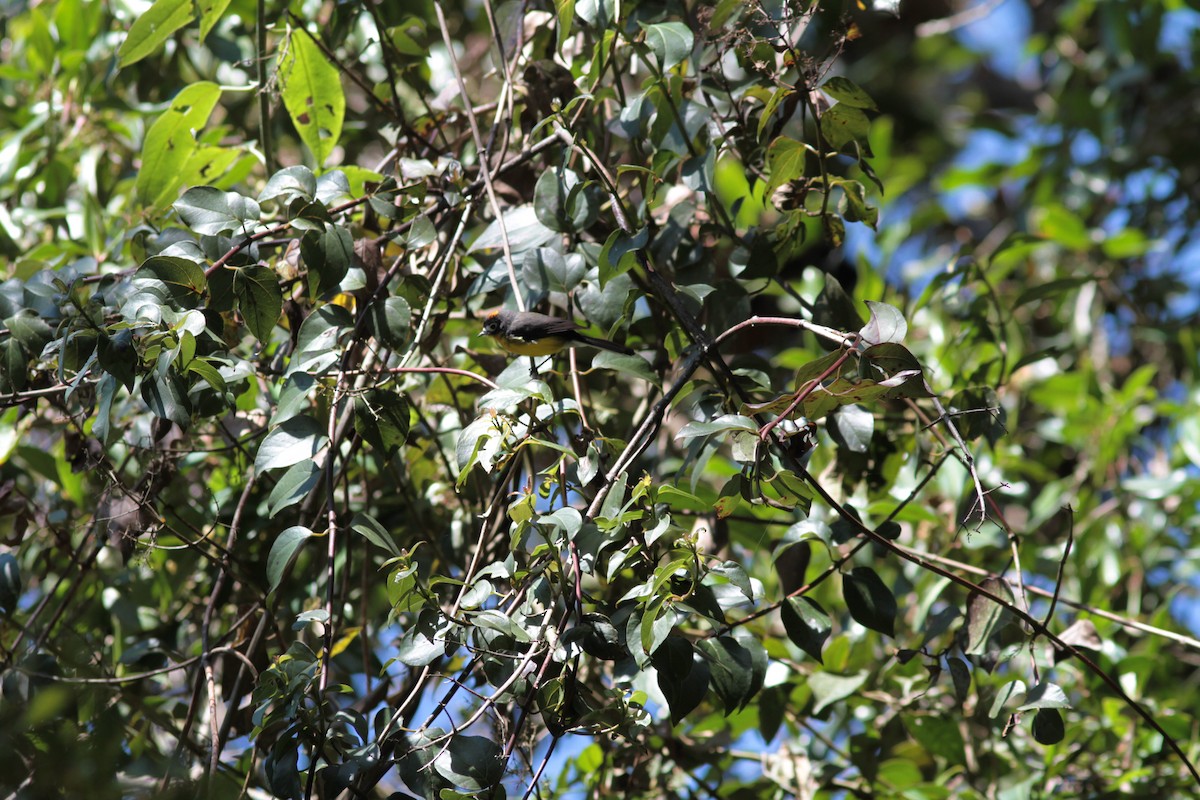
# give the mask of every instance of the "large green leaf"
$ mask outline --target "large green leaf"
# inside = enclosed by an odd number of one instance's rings
[[[267,573],[269,590],[274,591],[278,588],[288,567],[292,562],[302,544],[314,535],[313,531],[303,526],[292,526],[280,533],[273,543],[267,559]]]
[[[658,59],[660,71],[666,72],[690,56],[694,41],[694,36],[690,28],[680,22],[665,22],[647,25],[641,22],[647,44]]]
[[[873,568],[867,567],[856,567],[849,573],[843,575],[843,592],[851,616],[862,625],[893,637],[897,607],[894,595],[883,582]]]
[[[345,99],[338,70],[325,57],[321,50],[306,31],[293,30],[279,53],[278,71],[284,104],[302,140],[314,155],[318,167],[323,167],[340,140],[345,112]]]
[[[233,283],[233,289],[238,301],[238,307],[243,319],[253,335],[261,341],[267,340],[278,321],[282,310],[283,298],[274,270],[264,266],[250,266],[236,270]]]
[[[297,416],[289,419],[270,431],[259,446],[255,461],[255,468],[258,472],[290,466],[304,460],[313,458],[323,449],[327,442],[326,433],[316,420],[309,416]]]
[[[175,200],[184,179],[184,169],[197,150],[196,133],[204,128],[221,95],[220,87],[210,82],[203,81],[186,86],[173,100],[169,108],[160,115],[147,132],[143,143],[141,162],[135,185],[138,201],[155,209],[165,208]]]
[[[158,50],[175,32],[189,23],[194,17],[193,0],[155,0],[152,6],[144,13],[137,16],[118,52],[118,65],[122,68],[130,66]]]

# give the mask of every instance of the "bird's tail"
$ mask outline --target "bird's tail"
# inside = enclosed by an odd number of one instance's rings
[[[627,355],[634,355],[634,351],[627,347],[608,340],[581,334],[577,334],[579,340],[589,345],[600,349],[622,354]]]

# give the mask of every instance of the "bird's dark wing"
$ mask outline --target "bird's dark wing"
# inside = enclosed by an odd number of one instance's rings
[[[508,333],[510,337],[528,341],[532,341],[550,336],[571,336],[581,327],[572,321],[547,315],[531,312],[527,312],[514,321],[510,327]]]

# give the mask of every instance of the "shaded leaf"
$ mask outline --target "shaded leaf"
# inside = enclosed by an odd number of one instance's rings
[[[468,735],[454,735],[446,746],[433,761],[433,767],[445,779],[468,792],[476,792],[496,786],[504,775],[505,765],[500,745],[488,737]]]
[[[830,636],[832,624],[830,617],[816,601],[804,596],[786,598],[786,602],[780,608],[782,621],[788,638],[805,652],[823,664],[822,648]]]
[[[712,687],[721,701],[727,715],[738,709],[748,700],[754,680],[753,655],[731,636],[720,636],[715,638],[701,640],[697,645],[698,650],[708,662]]]
[[[1032,733],[1036,741],[1044,745],[1052,745],[1061,742],[1065,737],[1065,726],[1062,716],[1058,710],[1053,708],[1041,708],[1035,716],[1032,725]]]
[[[267,340],[282,314],[283,298],[275,272],[269,267],[255,265],[237,269],[234,274],[233,289],[244,322],[254,336],[261,341]]]
[[[283,531],[273,542],[267,560],[267,572],[269,591],[274,592],[278,587],[288,566],[290,565],[299,549],[307,539],[314,536],[314,532],[303,526],[292,526]]]
[[[653,655],[652,662],[657,672],[657,683],[668,703],[672,724],[677,724],[699,705],[707,692],[710,675],[708,663],[697,656],[691,643],[685,638],[678,636],[669,636]]]
[[[355,429],[370,445],[374,449],[390,457],[406,442],[410,423],[410,411],[408,402],[403,396],[393,391],[383,390],[371,390],[355,397]]]
[[[871,567],[856,567],[848,574],[843,574],[843,591],[849,612],[855,620],[866,627],[894,637],[894,627],[897,608],[895,597]]]
[[[981,654],[989,650],[988,642],[992,634],[1011,622],[1011,616],[1008,611],[988,598],[976,592],[972,592],[968,597],[966,615],[966,644],[963,651],[971,656]],[[1013,598],[1012,591],[1007,582],[999,578],[989,578],[981,582],[980,586],[991,593],[1008,600]]]

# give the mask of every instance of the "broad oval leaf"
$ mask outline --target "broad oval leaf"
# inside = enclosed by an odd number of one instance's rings
[[[789,639],[806,653],[816,659],[819,663],[823,663],[822,647],[830,635],[832,625],[831,618],[816,601],[804,596],[788,598],[780,609],[783,625]]]
[[[9,615],[17,609],[17,603],[21,593],[22,582],[19,565],[15,557],[9,553],[0,553],[0,610]]]
[[[827,707],[851,695],[865,683],[869,673],[864,670],[847,676],[822,671],[813,674],[808,678],[807,683],[812,692],[815,703],[812,710],[812,714],[818,714]]]
[[[749,699],[754,682],[754,658],[750,651],[731,636],[721,636],[714,638],[701,640],[696,647],[708,662],[712,687],[721,701],[727,715],[741,707]]]
[[[118,49],[118,66],[122,68],[132,65],[154,52],[160,47],[177,31],[191,22],[194,14],[192,0],[156,0],[150,8],[135,19],[125,40]]]
[[[251,228],[261,220],[261,209],[256,201],[235,192],[226,192],[211,186],[198,186],[188,190],[173,205],[183,222],[194,231],[203,235],[214,235]]]
[[[843,576],[843,591],[849,612],[856,621],[868,628],[894,637],[894,626],[897,609],[895,597],[871,567],[858,567]]]
[[[673,21],[648,25],[642,24],[646,42],[657,57],[661,71],[666,72],[691,55],[694,42],[694,35],[691,29],[681,22]]]
[[[901,343],[907,332],[907,323],[899,310],[889,304],[875,301],[866,301],[871,313],[871,317],[867,323],[858,333],[867,344],[875,345],[886,343]]]
[[[433,761],[433,767],[441,776],[454,785],[468,792],[478,792],[496,786],[504,776],[505,763],[500,745],[491,738],[459,734],[453,736]]]
[[[267,571],[269,591],[274,592],[281,582],[287,568],[292,561],[301,545],[308,539],[314,536],[314,532],[305,526],[292,526],[283,531],[273,542],[267,561]]]
[[[316,177],[308,167],[301,165],[293,165],[277,171],[269,180],[259,195],[258,202],[263,203],[275,201],[286,207],[297,199],[311,201],[315,196],[317,188]]]
[[[556,232],[543,225],[532,205],[521,205],[503,212],[503,227],[498,220],[494,220],[472,243],[468,249],[468,253],[495,253],[502,252],[506,233],[510,252],[515,256],[548,243],[556,236]]]
[[[316,420],[309,416],[303,415],[290,418],[270,431],[260,445],[255,461],[256,472],[291,466],[304,460],[313,458],[325,447],[327,440],[325,432]]]
[[[1052,745],[1061,742],[1065,737],[1065,728],[1062,716],[1056,708],[1041,708],[1035,716],[1032,725],[1032,733],[1036,741],[1044,745]]]
[[[279,319],[283,305],[283,298],[276,274],[270,267],[256,265],[237,269],[234,275],[233,290],[238,302],[238,307],[247,327],[255,337],[261,341],[267,340]]]
[[[284,104],[301,139],[314,155],[317,164],[322,168],[340,139],[344,119],[345,99],[338,70],[326,58],[307,31],[293,31],[286,45],[279,50],[278,72]]]
[[[407,439],[410,422],[410,413],[409,404],[403,396],[393,391],[379,390],[371,390],[355,397],[355,429],[372,448],[388,456],[394,455]]]
[[[842,76],[836,76],[831,78],[819,87],[823,91],[836,101],[855,108],[876,110],[877,106],[871,97],[855,83],[849,79]]]
[[[159,116],[147,131],[142,149],[141,166],[138,171],[135,187],[136,195],[142,203],[158,209],[164,208],[174,200],[183,181],[185,167],[197,148],[196,133],[204,128],[221,95],[221,88],[212,82],[202,81],[187,86],[176,95],[168,109]]]
[[[680,636],[669,636],[655,652],[652,659],[657,675],[657,683],[668,703],[672,724],[677,724],[699,705],[708,690],[710,671],[707,662],[698,656],[690,641]]]

